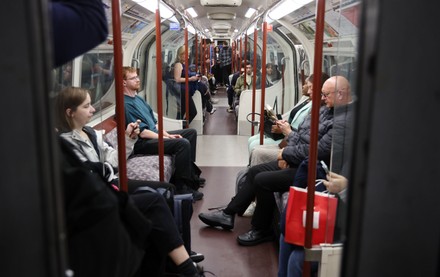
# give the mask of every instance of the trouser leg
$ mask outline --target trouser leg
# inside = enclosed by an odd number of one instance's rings
[[[264,172],[257,175],[254,182],[255,184],[256,203],[257,203],[251,222],[252,226],[256,229],[269,230],[273,220],[273,214],[276,207],[274,192],[283,192],[288,191],[293,182],[296,171],[297,168],[288,168],[272,172]]]
[[[275,161],[268,163],[262,164],[249,168],[246,179],[242,187],[228,205],[224,212],[227,214],[237,214],[242,215],[246,210],[249,205],[255,198],[255,187],[254,180],[257,175],[262,172],[280,170],[276,161]]]
[[[191,149],[191,159],[194,163],[196,159],[197,138],[197,132],[195,129],[189,128],[188,129],[184,129],[178,130],[168,131],[168,133],[173,134],[180,134],[181,136],[189,141]]]
[[[161,276],[161,272],[163,271],[166,259],[169,252],[182,245],[183,243],[170,210],[163,197],[157,193],[144,193],[140,194],[136,194],[131,196],[136,205],[146,218],[152,222],[152,229],[148,239],[149,243],[149,247],[145,250],[146,254],[140,269],[140,276]]]

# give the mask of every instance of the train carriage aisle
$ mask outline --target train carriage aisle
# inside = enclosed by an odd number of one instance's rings
[[[198,219],[199,212],[207,212],[209,208],[224,207],[235,194],[235,188],[236,176],[239,171],[245,168],[248,162],[247,136],[236,136],[236,122],[234,113],[228,113],[226,92],[225,88],[220,88],[214,97],[219,99],[218,103],[214,105],[218,110],[212,115],[207,114],[204,129],[204,135],[198,136],[197,155],[197,163],[202,170],[202,175],[207,181],[205,187],[200,190],[204,193],[204,198],[194,204],[194,213],[191,221],[192,245],[194,250],[205,254],[205,260],[199,264],[205,269],[220,277],[277,276],[278,253],[277,244],[273,242],[267,242],[256,246],[248,247],[239,246],[236,240],[237,236],[248,231],[250,227],[250,218],[236,216],[235,228],[230,231],[208,227]]]

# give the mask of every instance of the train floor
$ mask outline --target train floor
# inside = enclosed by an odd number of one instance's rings
[[[229,231],[208,227],[198,219],[198,213],[207,212],[209,208],[225,206],[235,194],[235,188],[236,176],[239,171],[245,168],[248,162],[247,136],[236,136],[236,122],[234,113],[227,113],[227,100],[225,88],[220,88],[214,98],[220,99],[218,103],[214,105],[217,109],[215,113],[211,115],[207,113],[204,128],[204,135],[198,136],[197,149],[197,163],[203,172],[201,176],[207,179],[205,187],[200,189],[204,194],[204,198],[194,204],[194,213],[191,221],[192,243],[193,250],[205,254],[205,260],[199,264],[207,271],[211,272],[218,277],[264,277],[277,275],[278,255],[278,245],[275,241],[271,242],[266,242],[256,246],[248,247],[239,246],[236,240],[237,236],[248,231],[250,227],[250,217],[236,217],[234,230]],[[207,272],[205,276],[212,276]]]

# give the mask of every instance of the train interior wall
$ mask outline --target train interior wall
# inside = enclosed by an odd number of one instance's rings
[[[350,199],[351,210],[348,221],[348,242],[344,253],[343,276],[439,276],[440,231],[438,202],[439,188],[437,178],[440,171],[438,137],[436,133],[440,95],[438,87],[438,64],[440,60],[438,48],[432,37],[438,33],[437,15],[440,3],[435,0],[414,2],[367,0],[364,4],[364,28],[361,42],[358,87],[358,112],[351,181]],[[50,46],[43,38],[47,38],[47,25],[37,18],[47,18],[45,1],[17,1],[10,2],[0,13],[0,35],[5,38],[0,48],[3,53],[0,80],[3,86],[2,108],[0,114],[3,130],[0,146],[3,163],[1,173],[3,182],[0,199],[1,237],[1,248],[0,276],[61,276],[59,269],[63,267],[63,259],[57,227],[54,191],[56,180],[53,172],[56,168],[51,147],[53,143],[48,126],[49,117],[45,101],[48,89],[50,53]],[[16,18],[26,18],[22,22]],[[14,28],[9,27],[14,21]]]
[[[348,219],[348,239],[344,255],[343,276],[440,276],[440,209],[438,209],[440,163],[438,159],[440,152],[437,133],[439,113],[440,95],[438,80],[438,69],[440,58],[438,46],[430,41],[437,28],[432,23],[432,18],[438,18],[439,1],[423,1],[417,4],[394,1],[364,1],[363,32],[360,41],[360,72],[358,86],[357,114],[351,180],[350,200],[351,212]]]

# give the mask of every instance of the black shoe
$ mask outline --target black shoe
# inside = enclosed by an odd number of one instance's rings
[[[205,178],[199,177],[198,179],[198,183],[201,185],[205,184],[206,180]]]
[[[202,199],[204,195],[203,193],[196,190],[190,188],[185,185],[180,190],[179,188],[176,192],[176,194],[192,194],[194,202]]]
[[[221,227],[225,229],[229,230],[234,228],[234,222],[235,216],[233,215],[229,215],[224,213],[223,210],[218,210],[220,211],[216,211],[208,213],[200,213],[199,215],[199,219],[206,224],[213,227]]]
[[[204,195],[203,193],[196,190],[192,190],[193,198],[194,201],[198,201],[202,199]]]
[[[202,262],[205,258],[203,254],[195,252],[196,251],[191,251],[190,256],[191,260],[196,263]]]
[[[273,234],[271,231],[263,230],[257,230],[251,229],[251,230],[237,237],[237,240],[240,245],[247,246],[253,246],[261,243],[264,242],[273,240]]]

